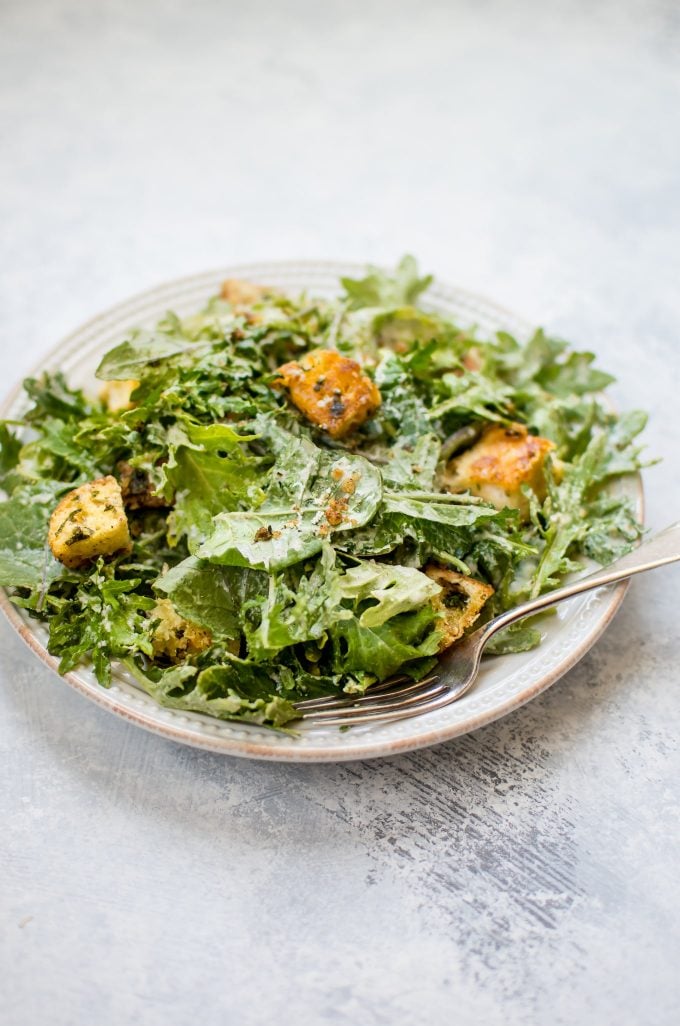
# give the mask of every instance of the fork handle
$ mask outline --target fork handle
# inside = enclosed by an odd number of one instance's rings
[[[499,630],[518,620],[558,603],[563,600],[593,589],[618,582],[639,573],[680,560],[680,520],[666,528],[618,560],[556,590],[548,592],[500,614],[481,627],[479,632],[482,636],[484,643]]]

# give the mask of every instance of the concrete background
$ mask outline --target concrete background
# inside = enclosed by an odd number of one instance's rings
[[[680,571],[670,569],[636,582],[611,630],[574,671],[532,705],[475,735],[417,755],[355,765],[300,767],[237,762],[182,748],[136,730],[88,704],[38,665],[5,625],[0,625],[1,1015],[8,1026],[239,1024],[568,1024],[675,1024],[678,1010],[678,720]],[[679,430],[680,8],[673,2],[340,2],[47,2],[3,0],[0,8],[0,334],[7,387],[64,333],[112,302],[165,279],[233,261],[293,257],[393,260],[408,249],[441,277],[481,292],[596,351],[618,378],[614,399],[653,411],[647,444],[666,463],[646,473],[650,526],[659,527],[680,515]]]

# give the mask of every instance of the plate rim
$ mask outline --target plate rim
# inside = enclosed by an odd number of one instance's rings
[[[329,748],[323,744],[299,746],[295,739],[274,745],[255,739],[247,740],[198,734],[183,726],[160,721],[150,712],[131,709],[116,697],[116,693],[97,684],[97,691],[75,671],[58,674],[59,660],[51,655],[9,598],[6,589],[0,587],[0,611],[29,649],[62,680],[79,693],[103,709],[156,735],[188,746],[221,754],[264,761],[307,763],[356,761],[396,755],[440,744],[475,731],[515,711],[549,688],[579,662],[607,629],[621,606],[630,582],[626,581],[608,588],[608,602],[584,637],[550,670],[542,672],[539,678],[491,708],[482,711],[456,723],[438,727],[417,736]],[[167,290],[176,292],[214,278],[251,274],[261,277],[263,269],[291,270],[348,274],[363,273],[369,263],[323,260],[296,260],[290,259],[231,265],[164,281],[128,296],[83,322],[49,348],[25,376],[38,375],[50,361],[58,363],[60,357],[84,332],[91,331],[121,310],[149,300],[158,293]],[[532,326],[516,313],[479,294],[434,278],[429,290],[449,292],[482,309],[490,309],[512,322]],[[4,418],[22,394],[22,378],[0,400],[0,417]],[[640,472],[633,477],[637,514],[644,524],[644,491]]]

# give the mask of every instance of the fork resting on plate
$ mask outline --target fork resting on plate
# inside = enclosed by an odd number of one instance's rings
[[[358,697],[339,698],[332,696],[301,701],[295,704],[305,722],[321,725],[357,726],[377,721],[388,722],[431,712],[455,702],[470,690],[477,677],[485,645],[497,631],[529,615],[587,591],[615,583],[645,571],[680,560],[680,521],[670,526],[612,564],[498,615],[456,643],[441,656],[436,672],[416,682],[405,676],[394,677],[370,688],[368,692]]]

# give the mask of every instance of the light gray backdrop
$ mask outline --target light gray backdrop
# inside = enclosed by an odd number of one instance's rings
[[[568,1024],[633,1026],[677,1023],[678,986],[678,570],[636,581],[616,622],[580,666],[531,706],[468,738],[416,755],[365,764],[301,768],[240,762],[191,751],[140,732],[88,704],[35,662],[5,625],[0,625],[1,1017],[10,1026],[237,1024]],[[646,473],[649,523],[656,528],[680,516],[679,419],[680,10],[675,2],[341,2],[88,2],[5,0],[0,4],[0,325],[4,383],[8,386],[65,332],[109,304],[164,279],[232,261],[293,257],[393,260],[408,248],[441,277],[482,292],[595,351],[618,376],[615,401],[652,410],[648,447],[666,463]]]

